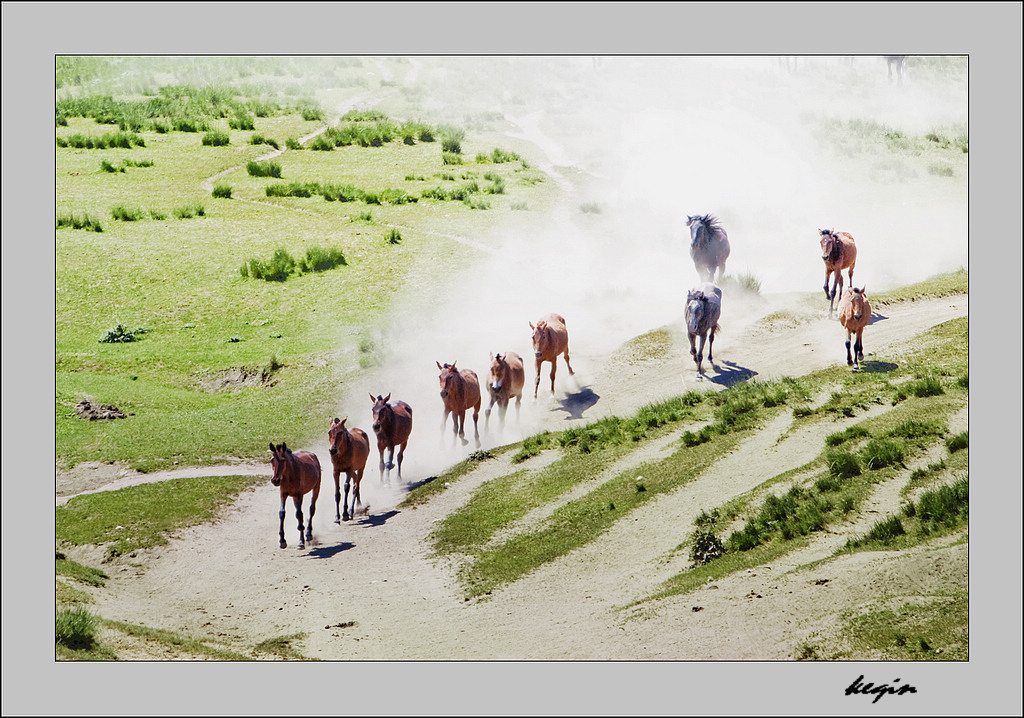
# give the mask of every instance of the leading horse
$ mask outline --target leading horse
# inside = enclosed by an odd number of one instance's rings
[[[412,429],[412,408],[405,401],[397,401],[393,404],[389,404],[391,393],[385,397],[369,395],[372,403],[373,429],[376,436],[380,460],[379,466],[381,484],[390,486],[390,472],[395,466],[395,451],[398,447],[397,463],[398,483],[402,484],[401,467],[405,451]],[[389,453],[387,463],[383,457],[386,449]],[[385,480],[385,469],[387,469],[387,475]]]
[[[563,355],[570,375],[575,374],[570,363],[568,344],[568,334],[564,317],[557,314],[552,313],[546,315],[538,321],[536,326],[530,323],[536,365],[535,400],[539,387],[541,364],[546,361],[551,363],[551,370],[550,377],[552,394],[554,394],[554,386],[558,356]]]
[[[840,323],[846,331],[847,337],[845,344],[847,352],[847,364],[858,370],[864,357],[863,350],[863,330],[871,321],[871,308],[866,293],[866,288],[860,288],[848,287],[840,299],[837,308]],[[857,336],[851,354],[851,335]]]
[[[841,271],[847,268],[850,286],[853,287],[853,274],[857,258],[857,248],[853,237],[849,233],[819,229],[821,254],[825,267],[825,282],[823,287],[826,298],[830,299],[829,317],[833,317],[833,305],[837,295],[842,299],[844,282]],[[829,286],[830,276],[835,274],[830,293]]]
[[[272,455],[271,463],[273,471],[272,484],[280,488],[281,507],[279,512],[280,524],[280,548],[286,548],[287,544],[284,535],[285,504],[288,497],[292,498],[295,506],[298,523],[299,539],[298,549],[304,549],[304,528],[301,502],[304,495],[312,491],[309,509],[309,521],[305,528],[305,540],[312,541],[312,522],[321,483],[321,467],[317,455],[308,451],[292,452],[283,442],[277,446],[270,442],[270,448]]]

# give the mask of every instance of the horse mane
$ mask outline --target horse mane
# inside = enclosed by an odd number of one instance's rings
[[[721,229],[718,218],[714,215],[710,214],[705,214],[704,216],[699,218],[699,220],[708,230],[713,232]]]

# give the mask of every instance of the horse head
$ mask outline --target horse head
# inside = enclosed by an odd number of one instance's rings
[[[452,382],[456,380],[457,373],[456,362],[450,364],[446,363],[443,365],[435,361],[440,371],[439,377],[440,389],[440,395],[442,399],[447,399],[449,395],[453,392]]]
[[[826,230],[819,229],[822,258],[825,262],[836,259],[832,255],[836,253],[837,249],[837,240],[834,234],[834,230],[824,229]]]
[[[859,322],[862,318],[867,304],[866,287],[860,288],[851,288],[851,305],[854,319]]]
[[[492,354],[491,357],[489,388],[496,392],[501,390],[502,385],[504,381],[508,366],[504,358],[500,353],[496,355]]]
[[[689,290],[687,298],[686,317],[686,321],[688,328],[691,333],[698,333],[700,324],[706,308],[708,299],[702,290]]]
[[[371,393],[370,398],[373,403],[372,410],[373,421],[372,428],[375,433],[380,432],[388,414],[387,409],[391,394],[389,393],[385,398],[379,395],[375,398]]]
[[[329,443],[329,454],[333,456],[345,450],[348,438],[348,433],[345,427],[348,418],[342,419],[335,418],[330,422],[328,435]]]
[[[277,446],[270,442],[270,450],[272,453],[271,466],[272,464],[273,476],[270,482],[275,486],[279,486],[285,477],[286,470],[291,452],[287,447],[285,442]]]
[[[548,326],[546,320],[540,320],[535,327],[532,323],[530,325],[533,330],[532,340],[535,356],[540,358],[546,354],[547,347],[550,343],[550,337],[547,330]]]

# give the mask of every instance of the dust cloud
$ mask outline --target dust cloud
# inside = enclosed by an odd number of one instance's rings
[[[699,281],[688,253],[687,214],[715,213],[729,233],[732,250],[726,274],[756,276],[764,298],[795,292],[819,292],[824,279],[816,230],[828,227],[854,234],[860,251],[854,283],[880,290],[967,266],[967,204],[966,161],[959,177],[878,178],[891,157],[836,154],[815,135],[825,120],[874,122],[908,135],[967,128],[966,76],[915,77],[911,72],[901,86],[889,81],[882,57],[799,57],[795,69],[776,57],[574,57],[566,58],[416,58],[410,75],[440,120],[458,121],[452,110],[500,112],[513,125],[507,134],[528,139],[537,150],[525,158],[565,189],[563,203],[523,232],[495,226],[470,270],[435,277],[449,289],[440,305],[414,295],[399,295],[386,337],[386,364],[360,380],[338,408],[369,427],[369,392],[403,400],[415,408],[412,445],[418,473],[438,470],[475,450],[471,416],[466,416],[468,447],[452,446],[451,418],[442,436],[436,363],[455,362],[479,375],[484,399],[479,422],[484,448],[520,439],[544,428],[564,428],[574,416],[565,399],[582,396],[593,379],[597,359],[644,332],[680,323],[686,291]],[[489,354],[510,351],[522,355],[527,372],[520,429],[510,408],[505,434],[498,437],[496,407],[489,434],[484,432]],[[530,324],[551,311],[566,317],[574,377],[560,358],[553,398],[545,363],[536,402]],[[734,301],[723,298],[723,328],[750,323],[769,304]],[[372,450],[368,475],[376,474],[376,448]],[[580,210],[585,202],[600,209],[592,214]]]

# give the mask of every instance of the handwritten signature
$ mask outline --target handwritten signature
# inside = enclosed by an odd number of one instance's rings
[[[877,686],[872,683],[864,683],[864,675],[860,675],[845,691],[846,696],[859,694],[868,695],[876,695],[872,703],[875,703],[885,695],[903,695],[909,693],[916,693],[917,689],[913,686],[909,684],[904,684],[899,686],[891,685],[884,683]],[[893,682],[895,684],[900,682],[900,678],[896,678]]]

